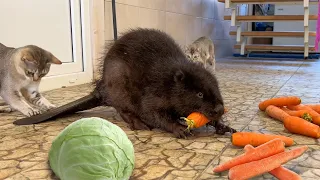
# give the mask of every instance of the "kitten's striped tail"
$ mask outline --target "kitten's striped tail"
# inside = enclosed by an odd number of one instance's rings
[[[60,107],[55,108],[41,114],[33,116],[20,119],[13,122],[13,124],[20,125],[25,125],[34,124],[42,122],[68,114],[74,113],[80,111],[87,110],[95,107],[100,106],[102,101],[98,93],[96,91],[92,93],[75,101],[69,103]]]

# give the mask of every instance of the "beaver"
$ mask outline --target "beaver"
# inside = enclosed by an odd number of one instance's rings
[[[203,114],[210,120],[209,124],[215,127],[217,134],[223,134],[227,132],[236,132],[235,130],[221,123],[220,119],[224,112],[224,103],[222,98],[217,80],[213,74],[198,64],[187,60],[187,59],[180,47],[168,34],[159,30],[144,28],[137,28],[128,31],[110,45],[101,63],[101,78],[94,83],[95,88],[89,95],[63,106],[47,111],[42,114],[18,120],[13,124],[30,124],[37,123],[67,114],[73,113],[93,108],[99,106],[113,106],[125,122],[127,122],[132,130],[150,130],[154,128],[158,128],[172,133],[179,138],[184,138],[188,136],[190,132],[184,130],[187,128],[179,122],[179,118],[188,116],[191,112],[199,112]]]

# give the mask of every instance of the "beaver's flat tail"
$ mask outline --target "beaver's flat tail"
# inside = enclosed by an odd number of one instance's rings
[[[25,125],[34,124],[46,121],[55,118],[68,114],[74,113],[80,111],[87,110],[101,105],[101,100],[96,92],[91,93],[91,94],[69,103],[60,107],[55,108],[41,114],[33,116],[20,119],[13,122],[13,124],[18,125]]]

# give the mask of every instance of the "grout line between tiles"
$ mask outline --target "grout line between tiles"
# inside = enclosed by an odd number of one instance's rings
[[[204,170],[200,173],[198,174],[200,175],[196,176],[194,180],[199,180],[202,174],[203,175],[207,170],[208,169],[209,169],[216,159],[217,158],[221,157],[222,153],[229,147],[231,146],[231,143],[228,143],[221,151],[219,154],[214,157]],[[271,96],[271,98],[276,96],[276,95],[288,82],[297,72],[301,67],[304,62],[302,62],[296,70],[283,84],[276,93]],[[258,112],[255,113],[255,114],[246,125],[242,128],[241,128],[240,132],[241,132],[251,123],[254,118],[258,116]]]
[[[204,171],[205,173],[207,169],[209,169],[214,162],[216,158],[220,157],[225,150],[232,144],[230,143],[228,143],[221,151],[219,154],[214,157],[204,170],[200,173],[198,174],[200,175],[196,176],[194,180],[198,180],[201,176],[202,174],[203,176]]]

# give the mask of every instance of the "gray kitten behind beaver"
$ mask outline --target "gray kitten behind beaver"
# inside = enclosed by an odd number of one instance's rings
[[[191,134],[186,131],[186,126],[179,124],[179,118],[188,116],[191,112],[200,112],[207,116],[211,121],[209,124],[215,126],[217,134],[223,134],[226,132],[235,132],[235,130],[221,123],[220,119],[224,112],[224,105],[223,101],[216,78],[202,66],[188,60],[178,44],[167,34],[158,30],[137,28],[139,29],[130,30],[112,44],[111,45],[103,60],[101,79],[96,82],[94,91],[89,95],[71,103],[38,115],[17,121],[16,124],[29,124],[44,121],[59,116],[100,106],[113,106],[121,116],[124,121],[128,123],[131,129],[136,130],[150,130],[154,128],[158,128],[173,133],[176,137],[183,138]]]

